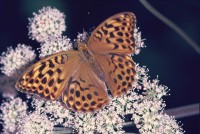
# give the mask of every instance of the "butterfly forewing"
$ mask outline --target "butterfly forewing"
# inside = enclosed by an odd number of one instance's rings
[[[67,52],[62,52],[52,55],[41,60],[37,62],[27,69],[18,80],[16,84],[16,88],[21,91],[24,92],[35,93],[42,97],[46,99],[55,100],[59,97],[64,88],[66,88],[66,84],[70,77],[70,75],[72,75],[75,70],[75,64],[78,58],[77,56],[77,52],[75,51],[65,51]]]
[[[72,109],[73,111],[90,112],[95,111],[102,108],[104,105],[108,104],[109,100],[108,95],[106,91],[106,87],[105,83],[100,80],[92,70],[92,68],[86,63],[81,63],[81,65],[78,72],[72,77],[70,79],[68,82],[66,90],[63,92],[62,97],[63,102],[66,104],[68,109]]]
[[[115,15],[109,18],[99,25],[94,31],[91,35],[90,39],[89,37],[88,45],[91,51],[92,51],[95,53],[103,54],[114,53],[124,54],[133,53],[135,49],[134,32],[135,27],[136,19],[134,14],[129,12],[124,12]]]

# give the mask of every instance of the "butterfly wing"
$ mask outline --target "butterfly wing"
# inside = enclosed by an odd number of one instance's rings
[[[104,80],[109,88],[113,96],[118,96],[124,93],[133,87],[134,78],[135,74],[135,65],[132,59],[128,54],[133,53],[135,49],[134,30],[135,28],[136,18],[134,14],[129,12],[124,12],[115,15],[109,18],[99,25],[94,31],[89,39],[88,43],[88,47],[94,54],[94,56],[99,65],[102,69],[104,74],[105,80]],[[99,75],[97,71],[96,73]]]
[[[108,95],[106,91],[106,87],[105,83],[101,81],[93,71],[91,67],[88,63],[85,62],[81,64],[79,69],[73,77],[70,77],[70,79],[67,85],[67,87],[65,91],[63,92],[62,97],[63,102],[65,103],[68,109],[72,109],[74,111],[88,112],[92,112],[102,108],[104,105],[108,104],[109,100]]]
[[[60,96],[62,91],[66,87],[67,81],[69,81],[70,76],[75,72],[75,67],[76,69],[78,65],[74,64],[78,60],[77,53],[76,51],[64,51],[66,52],[61,52],[47,57],[37,62],[27,69],[18,80],[16,84],[16,87],[19,91],[33,93],[37,94],[42,97],[46,99],[55,100]]]
[[[111,54],[109,55],[104,56],[102,55],[95,55],[98,60],[97,61],[102,69],[104,73],[104,80],[109,88],[111,92],[111,93],[114,97],[116,96],[120,96],[120,95],[125,93],[130,89],[133,87],[134,78],[136,73],[135,70],[135,65],[131,57],[132,56],[124,55]],[[99,76],[98,72],[97,73]]]
[[[115,53],[124,54],[133,53],[135,49],[134,30],[135,28],[136,18],[134,14],[130,12],[124,12],[115,15],[109,18],[103,22],[94,30],[89,39],[88,44],[89,49],[95,53],[96,54],[104,54]]]

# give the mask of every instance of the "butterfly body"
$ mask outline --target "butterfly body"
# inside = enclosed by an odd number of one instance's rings
[[[135,64],[129,54],[133,53],[135,48],[135,44],[133,36],[133,32],[135,27],[135,22],[136,20],[134,14],[129,12],[124,12],[115,15],[109,18],[99,25],[92,33],[87,43],[83,42],[78,42],[78,50],[72,50],[60,52],[46,57],[32,65],[21,75],[16,84],[16,88],[23,92],[27,92],[37,94],[45,99],[54,100],[62,99],[62,103],[69,109],[79,112],[92,112],[102,108],[109,103],[109,99],[107,89],[109,89],[113,97],[119,96],[125,93],[134,86],[133,85],[135,74]]]
[[[79,42],[78,44],[78,48],[79,52],[78,50],[79,54],[78,55],[81,61],[81,62],[85,62],[94,63],[95,61],[94,56],[90,50],[88,49],[87,44],[86,44],[83,42]]]

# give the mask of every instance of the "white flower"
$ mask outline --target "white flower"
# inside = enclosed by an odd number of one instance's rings
[[[139,100],[139,96],[138,95],[135,91],[135,89],[133,89],[129,90],[126,94],[120,96],[113,99],[112,98],[112,102],[109,104],[109,108],[113,108],[111,109],[115,110],[115,112],[122,116],[126,115],[127,114],[133,113],[133,109],[134,111],[133,106],[134,102]]]
[[[136,44],[135,49],[135,50],[134,54],[138,55],[140,53],[141,49],[142,48],[146,47],[144,43],[144,39],[141,38],[141,31],[140,33],[139,28],[136,27],[134,30],[135,46]]]
[[[59,9],[49,7],[45,7],[41,9],[40,9],[38,14],[34,13],[33,12],[34,17],[29,19],[29,27],[28,25],[29,31],[29,35],[33,40],[37,40],[39,42],[45,42],[48,38],[53,37],[60,37],[65,30],[66,30],[65,21],[65,15],[58,10]]]
[[[78,133],[91,133],[95,131],[96,126],[95,122],[95,118],[93,117],[93,113],[75,113],[74,123],[76,124],[74,124],[75,128],[80,132]]]
[[[144,90],[147,92],[145,92],[147,99],[152,100],[156,100],[154,101],[162,99],[163,96],[166,96],[169,91],[169,90],[167,86],[159,85],[159,80],[157,79],[152,80],[152,82],[150,81],[147,82],[147,78],[146,80],[143,80],[143,84]]]
[[[26,65],[34,60],[36,56],[34,52],[30,46],[27,46],[23,44],[18,44],[18,45],[14,50],[12,47],[8,47],[7,52],[3,52],[2,55],[1,57],[0,55],[0,64],[4,64],[3,65],[1,68],[2,73],[3,73],[8,76],[11,76],[21,74],[21,72],[25,66]]]
[[[51,117],[51,119],[53,119],[54,124],[59,124],[59,125],[61,124],[66,127],[72,127],[74,118],[69,110],[62,106],[60,102],[56,101],[47,101],[44,105],[44,107],[43,112],[49,114],[53,115]]]
[[[77,37],[78,38],[74,40],[74,48],[77,48],[78,50],[78,46],[79,42],[83,42],[87,43],[91,33],[89,33],[85,31],[82,32],[84,33],[78,33]]]
[[[110,111],[110,109],[107,110],[105,109],[99,112],[95,118],[96,118],[96,128],[97,126],[96,130],[100,133],[117,133],[118,131],[122,131],[122,129],[124,122],[123,118],[120,117],[117,112],[113,111],[112,107]]]
[[[90,34],[88,32],[84,31],[82,32],[84,33],[78,33],[77,37],[77,41],[82,41],[87,42],[89,38]]]
[[[162,113],[152,113],[147,116],[146,117],[141,117],[140,120],[140,124],[138,124],[139,126],[139,130],[141,134],[153,134],[151,133],[156,134],[169,134],[167,133],[174,134],[183,134],[184,132],[180,126],[178,125],[174,119],[174,118]],[[135,123],[139,121],[134,120],[135,122]],[[141,118],[143,118],[143,120],[141,120]]]
[[[62,51],[66,51],[72,49],[73,47],[70,39],[65,36],[61,37],[53,38],[49,39],[41,45],[40,53],[40,57],[43,57],[54,54],[55,53],[61,52]]]
[[[133,109],[134,107],[133,115],[133,119],[135,123],[137,128],[139,128],[139,132],[143,134],[149,134],[156,133],[154,134],[167,133],[184,133],[180,126],[177,124],[175,120],[165,114],[163,114],[163,110],[165,106],[165,104],[161,98],[156,96],[160,93],[163,95],[166,95],[167,89],[167,87],[159,86],[158,84],[158,80],[156,79],[152,81],[154,82],[148,82],[149,88],[145,89],[146,96],[139,100],[141,101],[136,101],[134,104]],[[159,90],[155,90],[158,88],[159,88]]]
[[[5,133],[13,133],[17,131],[18,129],[18,127],[20,119],[24,118],[26,114],[27,106],[28,105],[19,98],[14,98],[16,99],[12,99],[8,102],[6,102],[2,103],[1,108],[0,106],[2,113],[0,116],[1,120],[3,120],[4,130]]]
[[[136,71],[135,79],[136,83],[135,81],[136,85],[135,87],[139,89],[141,89],[141,88],[145,86],[143,84],[145,83],[142,83],[148,80],[148,75],[147,75],[149,70],[148,69],[147,70],[145,66],[141,67],[140,68],[139,64],[136,64],[136,69],[135,67]]]
[[[33,101],[31,103],[32,107],[35,108],[35,111],[41,112],[49,115],[50,116],[50,120],[56,125],[63,125],[65,127],[72,127],[74,122],[72,121],[74,121],[74,117],[72,115],[70,111],[63,106],[62,106],[60,102],[56,101],[47,101],[39,99],[33,98]]]
[[[38,111],[31,113],[25,117],[26,118],[21,119],[19,127],[19,134],[37,134],[35,133],[40,134],[51,134],[53,130],[54,125],[48,118],[46,114],[38,112]]]

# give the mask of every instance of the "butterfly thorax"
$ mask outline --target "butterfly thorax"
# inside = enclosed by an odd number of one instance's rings
[[[88,63],[89,63],[88,65],[90,66],[93,72],[95,72],[95,73],[100,80],[105,81],[105,80],[104,76],[102,72],[103,72],[102,68],[100,67],[95,58],[94,54],[90,51],[85,43],[80,43],[78,48],[79,50],[79,55],[81,62]]]
[[[94,61],[94,57],[91,51],[90,51],[85,43],[80,42],[78,45],[79,53],[80,60],[84,62],[88,62],[92,63]]]

